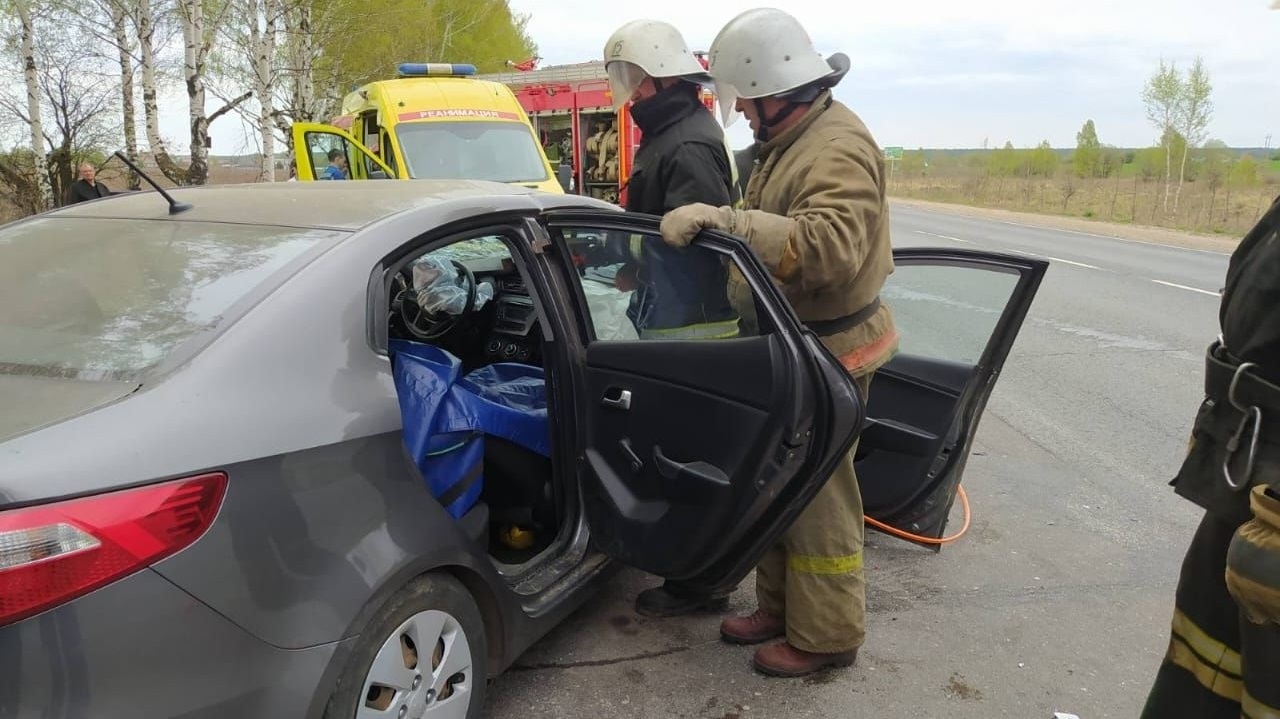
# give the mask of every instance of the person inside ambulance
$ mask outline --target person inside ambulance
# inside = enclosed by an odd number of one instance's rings
[[[630,102],[630,115],[642,133],[626,186],[627,211],[659,215],[690,203],[731,204],[734,190],[733,173],[721,127],[700,100],[701,85],[710,81],[705,69],[690,51],[679,31],[667,22],[643,19],[626,23],[610,37],[603,50],[614,105],[619,110]],[[617,256],[626,259],[618,280],[619,289],[635,288],[627,314],[641,339],[725,338],[738,336],[738,317],[727,297],[728,268],[723,259],[712,251],[669,247],[658,239],[622,236],[610,239]],[[649,613],[666,614],[665,609],[654,605]]]
[[[327,155],[329,163],[321,173],[320,179],[327,180],[347,180],[347,159],[342,150],[335,148],[329,151]]]

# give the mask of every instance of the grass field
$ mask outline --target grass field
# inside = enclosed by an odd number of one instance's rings
[[[888,191],[894,196],[948,203],[1161,227],[1206,234],[1242,235],[1253,225],[1280,191],[1279,171],[1248,187],[1233,187],[1226,183],[1189,182],[1184,184],[1175,213],[1172,193],[1166,212],[1163,180],[1143,180],[1137,173],[1120,173],[1116,177],[1080,179],[1061,173],[1055,178],[990,177],[976,173],[966,175],[961,173],[918,177],[893,177]]]

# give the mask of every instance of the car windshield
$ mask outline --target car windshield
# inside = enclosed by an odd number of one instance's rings
[[[197,222],[47,217],[0,229],[0,374],[40,376],[93,381],[135,381],[166,358],[178,345],[218,323],[225,312],[275,271],[322,240],[341,234],[333,231]]]
[[[549,176],[530,129],[524,123],[501,121],[477,121],[455,122],[423,121],[397,125],[396,130],[410,178],[419,179],[457,179],[505,182],[544,182]]]

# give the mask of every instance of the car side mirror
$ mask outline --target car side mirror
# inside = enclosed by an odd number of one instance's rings
[[[557,178],[563,190],[568,194],[572,191],[571,183],[572,167],[566,164],[562,164],[557,167]]]

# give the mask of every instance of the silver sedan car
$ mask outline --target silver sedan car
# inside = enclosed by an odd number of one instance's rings
[[[753,292],[752,305],[736,307],[734,337],[672,338],[637,327],[639,295],[652,290],[643,268],[632,283],[618,281],[618,266],[644,262],[646,243],[659,242],[657,220],[586,198],[478,182],[408,181],[381,183],[287,183],[176,189],[174,209],[157,192],[130,193],[70,206],[0,227],[0,717],[475,717],[489,683],[623,564],[713,592],[735,586],[823,484],[838,458],[861,436],[858,465],[868,515],[922,538],[942,536],[983,406],[1046,269],[1041,260],[988,253],[920,248],[895,251],[897,269],[883,295],[902,331],[902,351],[876,375],[869,407],[813,329],[800,322],[750,248],[734,237],[705,232],[683,257],[713,260]]]

